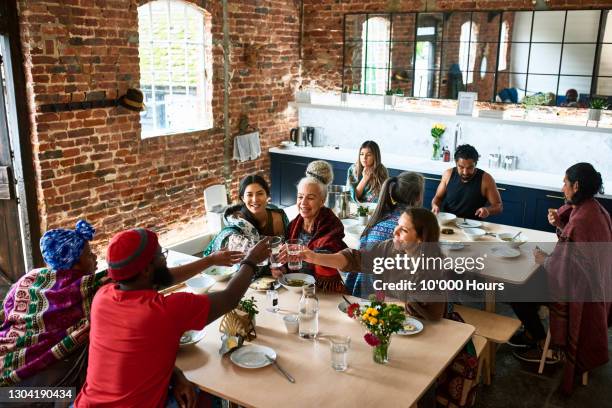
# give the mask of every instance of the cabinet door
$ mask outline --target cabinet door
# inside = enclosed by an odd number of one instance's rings
[[[495,215],[490,217],[485,221],[520,227],[527,227],[526,215],[529,197],[529,193],[526,189],[518,187],[498,184],[497,187],[502,200],[503,210],[501,214]]]
[[[431,209],[431,202],[434,197],[442,176],[437,175],[423,174],[425,181],[424,189],[423,206],[424,208]]]
[[[296,189],[298,181],[305,176],[305,171],[308,163],[314,159],[290,156],[271,154],[271,161],[272,185],[272,203],[282,207],[294,205],[296,203],[297,191]]]
[[[530,228],[546,231],[553,232],[557,229],[550,225],[547,218],[548,210],[549,208],[553,208],[557,209],[565,203],[563,193],[559,192],[538,191],[535,195],[533,210],[533,224]]]

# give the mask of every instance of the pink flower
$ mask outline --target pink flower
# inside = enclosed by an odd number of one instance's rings
[[[371,333],[366,333],[364,336],[365,341],[371,346],[374,347],[378,346],[381,343],[379,338],[375,335]]]
[[[358,316],[359,308],[359,304],[355,303],[353,303],[348,306],[347,311],[348,316],[352,318],[357,318]]]
[[[384,291],[376,291],[376,300],[380,302],[383,302],[385,299],[385,295]]]

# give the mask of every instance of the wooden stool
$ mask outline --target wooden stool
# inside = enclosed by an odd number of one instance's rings
[[[521,325],[520,320],[492,313],[461,305],[454,305],[454,310],[463,318],[466,323],[475,327],[475,334],[483,337],[487,339],[485,353],[488,357],[484,360],[483,367],[485,376],[483,382],[486,385],[490,385],[491,377],[494,373],[496,349],[498,344],[506,343]]]

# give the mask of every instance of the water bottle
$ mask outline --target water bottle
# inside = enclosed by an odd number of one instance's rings
[[[299,303],[299,334],[301,338],[314,339],[318,332],[318,323],[319,303],[317,298],[315,295],[315,286],[313,285],[302,286],[302,296]]]

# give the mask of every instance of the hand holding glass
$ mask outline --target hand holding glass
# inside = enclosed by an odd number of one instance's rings
[[[301,250],[302,252],[302,241],[298,239],[287,240],[287,249],[288,265],[289,269],[294,270],[300,270],[302,267]]]

